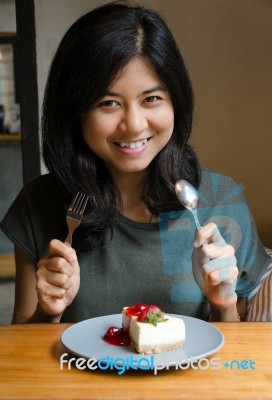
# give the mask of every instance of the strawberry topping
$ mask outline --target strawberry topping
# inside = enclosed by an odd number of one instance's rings
[[[138,316],[140,313],[141,312],[149,306],[143,303],[140,303],[133,306],[128,307],[126,310],[126,315],[130,317],[133,316]]]
[[[154,325],[155,327],[157,324],[157,323],[165,321],[164,314],[160,308],[154,305],[149,305],[151,306],[148,306],[139,313],[138,317],[138,321],[141,322],[146,323],[150,323]]]

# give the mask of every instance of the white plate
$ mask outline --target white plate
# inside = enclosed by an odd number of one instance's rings
[[[94,359],[99,360],[108,356],[114,359],[120,358],[125,359],[131,356],[136,360],[144,356],[137,353],[131,346],[116,346],[106,343],[103,339],[103,337],[109,327],[113,326],[117,327],[121,327],[121,314],[114,315],[104,316],[90,319],[77,323],[66,329],[63,333],[61,339],[63,344],[68,350],[74,354],[87,359]],[[213,354],[221,349],[224,344],[224,337],[221,331],[217,328],[209,323],[202,320],[186,316],[170,314],[168,314],[180,318],[184,320],[186,332],[186,339],[185,344],[181,348],[153,355],[154,359],[154,364],[165,364],[171,366],[184,363],[189,360],[195,361]]]

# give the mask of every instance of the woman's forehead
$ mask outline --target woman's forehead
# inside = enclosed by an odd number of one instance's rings
[[[108,88],[109,91],[113,91],[115,87],[120,85],[123,81],[130,80],[136,80],[144,82],[142,83],[149,81],[153,81],[159,83],[163,87],[162,81],[155,69],[147,60],[141,57],[136,57],[131,60],[123,67],[119,70],[114,78]]]

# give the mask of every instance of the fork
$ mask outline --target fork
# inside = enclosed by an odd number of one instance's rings
[[[67,237],[64,242],[67,246],[71,247],[72,241],[72,236],[75,229],[80,225],[87,202],[89,197],[87,195],[78,192],[76,195],[67,211],[66,220],[68,228],[68,233]]]

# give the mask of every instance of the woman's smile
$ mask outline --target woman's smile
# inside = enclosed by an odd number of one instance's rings
[[[144,151],[147,148],[148,142],[151,138],[146,138],[144,139],[139,139],[134,141],[126,142],[122,141],[118,142],[114,142],[114,143],[118,148],[119,151],[124,154],[131,155],[137,155]]]
[[[114,142],[114,143],[122,148],[137,149],[141,148],[146,144],[149,139],[145,138],[146,139],[140,139],[135,141],[127,142],[119,141],[121,142]]]

